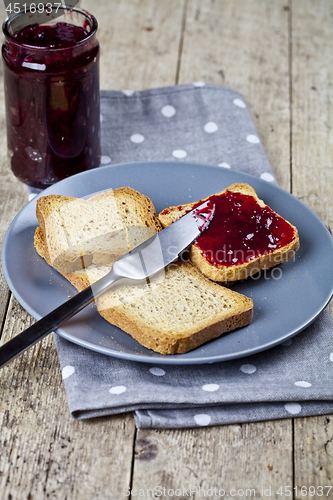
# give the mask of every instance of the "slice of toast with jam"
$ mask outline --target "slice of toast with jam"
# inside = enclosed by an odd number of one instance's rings
[[[166,208],[157,216],[164,228],[204,201],[211,200],[215,205],[215,212],[214,217],[208,228],[192,245],[189,252],[191,262],[206,276],[214,281],[228,283],[244,279],[261,271],[272,267],[290,259],[298,249],[300,244],[297,228],[275,212],[262,201],[251,186],[245,183],[235,183],[224,190],[199,201],[188,204]]]

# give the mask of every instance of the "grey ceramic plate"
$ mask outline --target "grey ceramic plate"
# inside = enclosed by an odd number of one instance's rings
[[[300,201],[278,187],[252,176],[219,167],[172,162],[133,163],[104,167],[70,177],[45,190],[42,194],[58,194],[83,197],[99,191],[129,185],[151,198],[158,213],[167,206],[182,204],[200,199],[223,189],[235,182],[246,182],[253,186],[259,196],[273,209],[296,226],[299,231],[301,246],[294,259],[262,274],[258,279],[250,279],[232,288],[250,297],[254,300],[254,317],[251,325],[228,334],[188,353],[180,355],[163,356],[144,348],[127,334],[106,322],[96,311],[94,305],[88,307],[61,327],[57,333],[68,340],[97,352],[130,360],[168,364],[190,364],[209,363],[239,358],[268,349],[298,334],[312,322],[327,304],[333,292],[333,243],[330,233],[316,215]],[[19,302],[34,318],[39,319],[74,294],[75,289],[40,258],[34,250],[33,237],[37,222],[35,215],[36,198],[21,210],[12,223],[5,237],[2,253],[2,264],[8,285]]]

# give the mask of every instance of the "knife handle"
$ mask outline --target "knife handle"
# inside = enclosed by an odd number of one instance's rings
[[[27,349],[37,343],[67,320],[69,319],[95,299],[95,294],[90,286],[78,294],[77,294],[18,335],[0,347],[0,369]]]

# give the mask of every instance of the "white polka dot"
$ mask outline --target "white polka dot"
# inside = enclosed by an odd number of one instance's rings
[[[157,376],[164,376],[166,372],[162,369],[157,367],[153,367],[149,369],[149,372],[154,375]]]
[[[124,386],[115,386],[111,388],[110,388],[109,392],[112,394],[121,394],[123,393],[128,389]]]
[[[229,164],[224,162],[223,162],[218,165],[218,166],[226,168],[231,168]]]
[[[198,414],[194,416],[194,419],[197,425],[204,426],[209,425],[210,421],[211,423],[211,418],[209,415],[205,414]]]
[[[182,159],[186,157],[187,155],[186,151],[182,150],[174,150],[172,153],[172,154],[175,158]]]
[[[332,361],[333,363],[333,351],[330,355],[330,359],[329,357],[330,361]]]
[[[300,412],[302,408],[300,404],[296,403],[289,403],[285,405],[284,406],[284,407],[288,413],[292,414],[296,414],[300,413]]]
[[[197,87],[201,87],[205,86],[205,82],[199,81],[195,82],[193,82],[193,86]]]
[[[298,381],[294,383],[296,384],[294,385],[305,388],[311,387],[312,384],[308,382],[304,381]]]
[[[291,345],[292,343],[292,339],[290,339],[281,344],[284,346],[286,346],[286,347]]]
[[[261,180],[262,179],[269,182],[273,182],[274,180],[274,176],[271,174],[267,172],[266,172],[260,175]]]
[[[161,113],[166,117],[171,117],[175,115],[176,111],[176,110],[173,106],[169,105],[165,105],[161,110]]]
[[[134,90],[122,90],[122,93],[127,96],[128,96],[128,97],[133,95],[134,94]]]
[[[105,165],[111,162],[111,158],[110,157],[106,155],[102,155],[101,158],[100,163],[102,164],[100,165]]]
[[[257,136],[253,134],[249,134],[246,138],[246,139],[249,143],[256,144],[260,142],[260,140]]]
[[[233,100],[233,103],[237,106],[241,108],[246,108],[246,105],[244,101],[240,99],[237,98]]]
[[[74,367],[69,365],[66,365],[62,370],[62,378],[65,379],[71,376],[75,371]]]
[[[254,365],[250,364],[245,364],[241,366],[240,369],[243,373],[250,374],[254,373],[257,369]]]
[[[202,388],[204,391],[213,392],[219,389],[219,385],[217,384],[205,384],[207,385],[203,385]]]
[[[142,143],[145,139],[143,135],[139,134],[133,134],[130,138],[130,140],[134,143]]]
[[[217,131],[218,129],[218,127],[216,123],[214,122],[209,122],[205,124],[204,127],[205,132],[209,133],[213,133]]]

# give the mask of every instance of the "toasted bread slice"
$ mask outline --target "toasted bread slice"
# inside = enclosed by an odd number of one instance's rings
[[[206,278],[190,264],[179,260],[171,265],[157,276],[138,286],[122,286],[107,292],[97,299],[97,309],[101,316],[111,323],[129,334],[143,346],[163,354],[185,353],[212,339],[232,330],[248,325],[251,321],[253,313],[253,303],[251,299],[212,282]],[[83,269],[60,273],[80,291],[107,274],[112,266],[92,263]],[[35,230],[34,244],[38,254],[50,263],[46,248],[42,225]],[[149,223],[157,230],[160,224]]]
[[[247,325],[251,322],[253,314],[253,303],[250,298],[214,283],[207,279],[189,263],[179,261],[169,266],[160,278],[138,287],[122,287],[105,293],[97,301],[97,308],[100,314],[108,321],[128,333],[142,345],[162,354],[170,354],[185,353],[223,334]]]
[[[83,268],[76,271],[66,273],[66,272],[59,273],[66,278],[79,292],[83,290],[93,283],[107,274],[111,270],[112,266],[111,264],[95,264],[91,263],[87,268]],[[44,236],[42,230],[39,225],[36,229],[34,236],[34,246],[37,253],[50,265],[52,265],[48,261],[45,254],[45,249]]]
[[[209,227],[190,248],[190,260],[204,275],[216,282],[232,282],[244,279],[263,270],[289,260],[299,248],[299,237],[296,227],[271,210],[263,201],[259,199],[255,191],[250,185],[243,183],[235,183],[222,191],[197,202],[165,209],[158,216],[162,226],[166,227],[200,203],[209,199],[215,203],[215,215]]]
[[[130,187],[124,187],[97,194],[87,200],[56,195],[38,198],[37,203],[36,213],[44,239],[44,254],[46,261],[61,273],[67,273],[84,268],[93,263],[97,264],[110,265],[117,259],[139,244],[155,234],[162,228],[157,219],[155,209],[150,199]]]
[[[100,315],[110,323],[118,327],[129,334],[143,346],[163,354],[172,354],[185,353],[209,341],[235,329],[247,326],[251,322],[253,315],[253,301],[241,294],[219,285],[207,279],[195,268],[189,263],[179,261],[170,266],[157,278],[140,285],[118,287],[107,292],[97,299],[97,309]],[[85,269],[64,275],[79,291],[101,278],[111,269],[107,266],[92,265]]]

